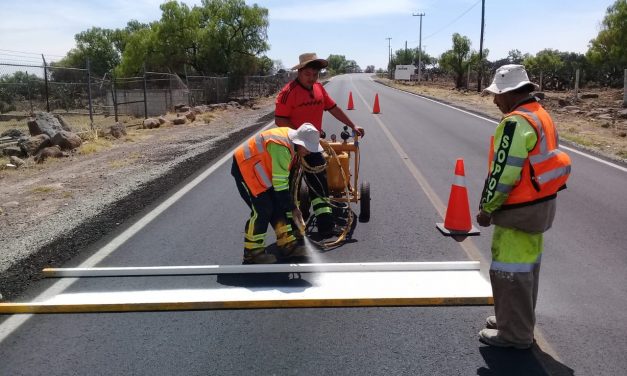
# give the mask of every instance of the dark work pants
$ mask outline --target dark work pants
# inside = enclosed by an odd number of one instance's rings
[[[244,250],[254,253],[261,252],[265,247],[265,241],[268,224],[271,224],[276,234],[277,240],[277,246],[284,247],[296,240],[292,231],[291,221],[288,221],[286,214],[280,208],[281,206],[276,203],[272,188],[262,193],[255,197],[251,194],[243,179],[241,172],[234,158],[233,160],[231,173],[235,180],[240,195],[249,207],[251,211],[250,217],[246,223],[245,228],[245,237]]]
[[[317,219],[317,223],[319,231],[330,231],[334,225],[330,203],[328,198],[329,194],[327,182],[326,170],[319,173],[305,173],[305,178],[309,187],[310,200],[312,204],[312,208]],[[322,153],[311,153],[304,157],[305,161],[312,167],[318,167],[325,164],[325,160]]]

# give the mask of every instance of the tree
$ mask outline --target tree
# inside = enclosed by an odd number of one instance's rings
[[[524,65],[528,71],[536,76],[543,75],[542,86],[551,89],[558,89],[560,85],[558,79],[558,72],[563,66],[563,62],[561,58],[559,50],[546,49],[539,52],[535,57],[531,56],[527,57],[524,61]]]
[[[90,60],[92,75],[101,76],[118,65],[120,61],[120,54],[113,42],[113,31],[109,29],[97,28],[96,26],[75,35],[76,47],[70,50],[65,57],[54,65],[58,67],[87,68],[87,59]],[[57,75],[56,80],[63,80]]]
[[[590,40],[589,49],[586,55],[589,60],[598,73],[596,78],[603,84],[614,85],[619,85],[622,83],[623,71],[627,65],[627,0],[617,0],[614,4],[607,8],[607,12],[602,24],[602,29],[594,40]]]
[[[327,69],[331,75],[343,74],[346,73],[348,63],[344,55],[336,55],[332,54],[327,58],[328,64]]]
[[[471,53],[470,49],[471,43],[469,38],[458,33],[454,33],[452,37],[453,45],[452,49],[444,52],[440,57],[439,62],[440,66],[447,72],[454,74],[456,88],[458,89],[464,86],[464,82],[463,78],[467,71],[468,65],[470,62]]]
[[[375,66],[373,65],[368,65],[365,70],[365,73],[374,73],[375,71]]]

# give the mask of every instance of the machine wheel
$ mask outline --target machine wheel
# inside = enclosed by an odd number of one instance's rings
[[[369,182],[362,182],[360,185],[360,207],[359,222],[369,222],[370,218],[370,186]]]
[[[303,218],[306,222],[310,216],[310,212],[309,210],[311,203],[309,195],[309,191],[306,182],[302,181],[300,186],[298,195],[299,201],[299,208],[302,213]]]

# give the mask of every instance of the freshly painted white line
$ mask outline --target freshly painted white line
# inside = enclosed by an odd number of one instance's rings
[[[146,215],[99,250],[85,261],[78,266],[82,268],[86,268],[93,267],[116,250],[120,246],[134,235],[140,231],[154,219],[166,210],[210,175],[219,168],[226,162],[232,158],[232,153],[237,147],[236,145],[232,150],[189,183],[183,187]],[[0,324],[0,344],[33,315],[30,314],[21,314],[12,316]],[[74,278],[59,280],[35,298],[34,301],[47,300],[54,296],[59,294],[73,284],[78,279]],[[271,120],[263,129],[270,127],[275,122]]]
[[[394,90],[416,96],[424,100],[430,101],[438,104],[458,111],[483,120],[490,122],[494,124],[498,124],[498,122],[480,115],[455,107],[423,96],[418,94],[409,92],[385,85],[386,86]],[[617,169],[624,172],[627,172],[627,168],[611,162],[605,160],[592,155],[570,147],[562,145],[559,147],[569,151],[606,165]]]

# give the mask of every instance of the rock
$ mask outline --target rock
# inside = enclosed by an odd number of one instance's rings
[[[82,139],[76,134],[71,132],[65,131],[61,131],[54,135],[51,141],[53,145],[57,145],[63,150],[71,150],[79,147],[82,143]]]
[[[159,120],[154,118],[148,118],[143,121],[143,129],[148,129],[159,128],[161,124]]]
[[[31,118],[28,122],[29,131],[32,136],[35,136],[41,134],[46,134],[51,138],[57,133],[65,130],[57,118],[55,118],[52,114],[44,112],[36,112],[34,118]]]
[[[569,105],[567,106],[562,107],[569,112],[573,111],[577,111],[581,109],[577,106]]]
[[[180,113],[185,113],[189,111],[190,111],[190,107],[187,105],[183,105],[179,107],[176,107],[175,105],[175,112]]]
[[[627,132],[619,132],[618,136],[619,134],[619,136],[625,138],[623,137],[627,137]]]
[[[180,104],[176,104],[174,107],[175,112],[181,112],[180,109],[187,106],[187,104],[183,103],[178,103]]]
[[[18,157],[27,157],[26,153],[18,146],[11,146],[3,149],[3,155],[11,157],[13,156]]]
[[[158,119],[159,123],[162,125],[166,123],[167,123],[167,119],[163,116],[160,116]]]
[[[112,136],[113,137],[117,139],[127,135],[126,127],[123,123],[118,122],[117,123],[111,126],[109,132]]]
[[[41,150],[46,147],[51,145],[51,141],[49,136],[45,134],[38,134],[40,135],[33,136],[22,142],[19,145],[25,153],[26,155],[31,156],[35,155]]]
[[[617,115],[618,117],[623,119],[627,119],[627,109],[623,109],[619,111],[618,110]]]
[[[190,111],[187,112],[183,115],[192,122],[195,121],[196,117],[194,113]]]
[[[21,159],[16,156],[10,156],[10,162],[18,167],[18,168],[22,166],[26,163],[25,161]]]
[[[581,94],[580,97],[582,99],[587,99],[598,98],[599,96],[598,94],[594,93],[583,93],[585,94]]]
[[[9,137],[17,139],[22,137],[26,135],[20,130],[18,129],[9,129],[1,134],[0,133],[0,137]]]
[[[540,100],[544,100],[545,98],[545,93],[543,92],[538,92],[533,94],[536,98]]]
[[[173,118],[172,123],[175,125],[181,125],[186,123],[186,118],[184,117],[178,117],[174,119]]]
[[[73,131],[71,127],[60,114],[54,114],[53,116],[58,120],[61,125],[62,129],[69,132],[73,132]]]
[[[191,111],[196,115],[198,115],[206,111],[207,110],[203,107],[205,106],[196,106],[191,109]]]
[[[607,120],[613,120],[613,116],[611,114],[605,113],[603,114],[602,114],[597,117],[598,119]]]
[[[9,164],[11,163],[5,165],[5,166],[10,169],[17,169],[17,166],[13,164]]]
[[[54,145],[56,146],[47,147],[41,150],[34,158],[35,162],[38,163],[43,163],[46,159],[50,157],[57,158],[67,157],[67,154],[61,151],[60,147],[58,145]]]
[[[559,99],[558,102],[559,106],[563,107],[568,106],[572,105],[570,104],[572,103],[568,101],[563,99]]]

